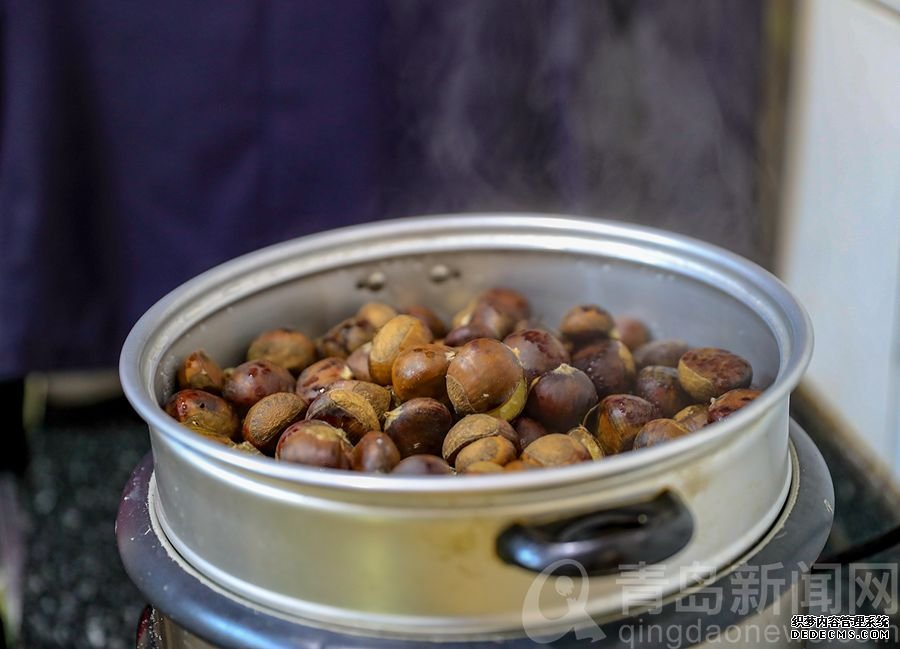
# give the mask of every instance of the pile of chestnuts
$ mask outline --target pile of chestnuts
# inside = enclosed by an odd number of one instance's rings
[[[760,391],[751,389],[752,367],[743,357],[718,348],[692,348],[680,340],[652,340],[647,326],[637,318],[615,317],[597,305],[575,306],[563,316],[555,333],[533,321],[528,299],[514,290],[496,287],[477,296],[453,318],[450,329],[430,308],[414,305],[400,312],[385,303],[370,302],[316,339],[293,329],[266,330],[250,343],[244,363],[224,370],[201,349],[189,355],[180,365],[177,377],[179,389],[163,406],[170,416],[204,437],[239,450],[315,467],[408,475],[482,474],[569,465],[648,447],[687,435],[732,413],[757,397]]]

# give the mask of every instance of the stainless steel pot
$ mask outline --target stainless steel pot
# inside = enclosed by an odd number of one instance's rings
[[[812,344],[811,326],[802,308],[777,279],[741,258],[697,241],[652,230],[612,223],[533,215],[468,215],[409,219],[345,229],[284,243],[229,262],[185,284],[155,305],[135,326],[122,353],[121,378],[129,400],[149,425],[154,456],[159,526],[184,561],[218,586],[265,607],[314,624],[392,634],[464,636],[493,633],[522,627],[522,601],[543,561],[570,552],[574,546],[553,539],[568,524],[595,529],[578,559],[593,566],[587,612],[601,617],[622,609],[624,594],[616,579],[616,563],[657,562],[663,576],[655,581],[666,594],[681,590],[684,565],[726,566],[753,545],[773,523],[785,500],[791,477],[788,449],[788,398],[809,361]],[[694,344],[726,347],[750,359],[764,395],[722,423],[663,446],[562,469],[460,479],[374,477],[306,468],[241,454],[202,439],[168,418],[159,406],[173,388],[177,362],[200,346],[223,363],[237,363],[252,336],[271,326],[293,325],[316,334],[372,298],[403,306],[423,302],[449,315],[477,291],[497,284],[519,289],[530,297],[539,314],[552,324],[571,304],[596,302],[615,312],[629,312],[647,321],[658,337],[682,337]],[[603,527],[602,520],[631,515],[635,524],[629,529]],[[610,547],[618,550],[612,560],[594,560]],[[670,538],[676,541],[654,545],[646,540]]]

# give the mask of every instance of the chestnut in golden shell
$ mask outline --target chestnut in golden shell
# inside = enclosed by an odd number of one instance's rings
[[[373,431],[363,436],[353,449],[351,456],[351,468],[356,471],[371,473],[390,473],[402,459],[398,449],[389,436],[383,432]]]
[[[651,420],[651,421],[645,424],[635,438],[633,446],[634,449],[647,448],[688,435],[690,431],[680,424],[672,419],[663,418]]]
[[[703,404],[694,404],[684,408],[674,415],[673,419],[684,427],[690,432],[695,432],[704,427],[709,423],[708,416],[708,406]]]
[[[510,440],[498,435],[479,439],[466,446],[457,454],[454,466],[457,472],[465,472],[467,468],[474,463],[486,461],[502,466],[514,460],[518,455],[516,447]]]
[[[220,394],[223,386],[224,374],[220,366],[202,350],[197,350],[186,357],[180,366],[177,375],[179,389],[193,389],[202,390],[216,394]]]
[[[306,420],[320,420],[344,431],[346,435],[352,443],[358,442],[367,432],[380,430],[380,423],[373,408],[366,398],[357,393],[346,390],[329,390],[320,396],[310,404],[306,416]]]
[[[470,323],[456,327],[447,333],[443,341],[444,344],[451,347],[461,347],[474,340],[481,338],[486,338],[499,339],[497,332],[493,329],[483,324],[475,322]]]
[[[658,407],[663,417],[670,418],[691,403],[690,397],[683,390],[678,378],[678,373],[675,368],[660,366],[646,366],[638,372],[635,382],[635,393]]]
[[[583,424],[598,441],[605,455],[611,455],[625,451],[631,450],[635,438],[646,423],[661,416],[655,405],[639,397],[628,394],[617,394],[606,397],[586,415]]]
[[[282,434],[276,446],[275,455],[276,459],[322,468],[350,469],[350,455],[352,448],[343,431],[321,420],[302,420],[291,425]]]
[[[245,412],[254,404],[264,397],[279,392],[290,392],[294,390],[295,382],[289,371],[281,366],[265,360],[258,360],[246,362],[225,372],[225,379],[223,385],[222,396],[234,405],[239,412]]]
[[[376,327],[367,319],[356,316],[344,320],[330,328],[316,343],[319,355],[325,357],[347,358],[353,351],[372,340],[376,332]]]
[[[300,396],[292,392],[279,392],[265,397],[252,406],[247,413],[243,421],[242,430],[243,439],[264,453],[272,455],[279,438],[283,431],[290,425],[302,419],[308,407],[308,403]]]
[[[369,355],[369,373],[373,382],[383,385],[387,385],[391,383],[393,363],[402,351],[413,347],[428,344],[433,341],[433,336],[430,330],[417,318],[407,315],[398,315],[386,323],[375,335]]]
[[[726,417],[745,406],[757,398],[762,393],[758,390],[752,389],[735,389],[727,392],[712,401],[708,410],[708,419],[709,423],[713,423]]]
[[[456,351],[444,345],[430,344],[410,348],[400,353],[395,360],[392,369],[392,386],[395,394],[401,402],[416,398],[431,398],[450,405],[446,384],[446,376],[451,360],[456,356]]]
[[[553,370],[563,364],[569,363],[570,355],[561,341],[550,333],[541,329],[522,329],[515,332],[506,337],[503,341],[516,355],[525,372],[526,384],[530,385],[540,375]]]
[[[349,380],[355,378],[346,360],[335,357],[329,357],[316,362],[301,372],[297,380],[295,392],[310,403],[323,393],[334,383],[339,380]]]
[[[522,452],[521,459],[524,463],[540,467],[553,467],[570,465],[590,460],[591,456],[586,448],[578,441],[567,435],[554,433],[542,437],[536,440]]]
[[[453,421],[450,411],[441,403],[431,398],[416,398],[407,401],[387,413],[384,422],[384,432],[389,435],[396,445],[402,457],[420,454],[440,454],[445,437],[453,425]]]
[[[454,475],[454,472],[451,466],[442,458],[432,455],[423,454],[410,456],[402,460],[397,464],[392,472],[392,475],[427,476]]]
[[[566,312],[561,320],[559,329],[562,339],[574,349],[577,350],[590,344],[617,336],[614,319],[612,315],[601,307],[594,305],[578,305]]]
[[[680,383],[686,392],[697,402],[706,402],[731,390],[748,387],[752,379],[752,369],[749,363],[741,357],[726,350],[708,347],[689,350],[684,353],[678,363],[678,374]]]
[[[472,341],[461,348],[450,363],[447,372],[447,393],[456,412],[463,415],[496,411],[497,416],[508,420],[516,417],[525,405],[526,389],[523,370],[514,353],[506,346],[495,340],[482,338]]]
[[[166,413],[180,423],[202,434],[221,437],[225,440],[234,439],[239,439],[240,420],[232,405],[220,397],[202,390],[186,389],[175,393],[166,403],[164,407]]]
[[[651,341],[637,348],[633,353],[633,357],[636,368],[639,370],[647,366],[662,366],[676,368],[682,355],[691,348],[684,340],[666,340]]]
[[[262,333],[251,342],[247,352],[247,361],[264,360],[269,361],[286,369],[295,376],[315,361],[317,357],[317,351],[314,342],[307,336],[301,332],[286,328],[277,328]]]
[[[602,449],[594,436],[583,426],[578,425],[570,430],[565,434],[583,445],[588,452],[593,460],[600,460],[604,455]]]
[[[504,472],[504,466],[495,463],[490,461],[479,461],[468,464],[464,470],[458,472],[464,475],[479,475]]]
[[[618,333],[619,340],[629,348],[633,352],[650,341],[651,337],[650,331],[646,324],[641,320],[633,317],[623,316],[618,316],[614,318],[615,324],[615,328]]]
[[[635,368],[633,359],[629,350],[624,344],[617,340],[606,340],[588,346],[575,353],[572,360],[572,365],[586,374],[592,380],[599,399],[610,395],[629,392],[633,384],[635,376]]]
[[[518,441],[517,433],[507,421],[484,414],[476,414],[464,417],[451,428],[444,439],[442,447],[442,455],[450,463],[455,463],[458,453],[469,444],[480,439],[497,435],[504,437],[514,444]]]
[[[551,432],[561,433],[579,425],[589,410],[597,404],[599,400],[592,382],[585,373],[564,363],[555,369],[540,376],[534,380],[529,391],[524,412],[526,416],[538,422]]]
[[[387,411],[391,408],[392,400],[392,393],[386,388],[370,382],[351,379],[341,379],[331,384],[326,391],[335,390],[347,390],[358,394],[366,399],[373,408],[379,421],[383,421]]]

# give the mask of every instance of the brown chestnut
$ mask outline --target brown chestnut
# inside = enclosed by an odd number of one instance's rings
[[[584,446],[593,460],[600,460],[604,455],[602,449],[594,436],[583,426],[577,426],[565,433],[570,437]]]
[[[659,340],[649,342],[637,348],[633,353],[633,357],[636,368],[639,370],[647,366],[662,366],[676,368],[682,355],[691,348],[684,340]]]
[[[503,436],[515,444],[518,438],[516,432],[508,422],[498,418],[483,414],[477,414],[464,417],[451,428],[444,439],[442,447],[442,455],[449,463],[455,463],[458,453],[468,445],[480,439],[497,435]]]
[[[607,311],[596,305],[581,305],[571,308],[562,318],[559,329],[563,340],[576,350],[596,342],[607,340],[613,336],[615,329],[615,322],[613,316]]]
[[[347,358],[354,350],[373,340],[377,328],[368,320],[359,316],[346,319],[329,329],[316,343],[320,357],[328,357]]]
[[[490,461],[477,461],[466,465],[465,469],[461,471],[458,468],[458,472],[465,475],[478,475],[494,473],[503,473],[505,467]]]
[[[346,361],[335,357],[329,357],[316,362],[304,370],[298,377],[295,392],[310,403],[323,393],[336,381],[353,379],[354,375]]]
[[[346,362],[355,378],[361,381],[371,382],[371,378],[369,372],[369,355],[371,348],[371,341],[362,345],[356,349],[346,358]]]
[[[678,373],[675,368],[662,366],[646,366],[638,372],[635,382],[635,393],[658,407],[662,417],[671,418],[678,412],[690,404],[691,400],[682,388],[678,379]]]
[[[301,332],[285,328],[279,328],[264,332],[255,338],[248,348],[247,361],[264,360],[269,361],[286,369],[296,376],[304,369],[316,361],[317,354],[316,347],[312,340]]]
[[[686,407],[674,415],[673,419],[684,427],[690,432],[695,432],[708,424],[708,406],[704,404],[695,404]]]
[[[530,306],[527,299],[516,291],[506,288],[494,288],[484,292],[471,301],[465,308],[454,317],[453,322],[454,329],[470,325],[477,325],[487,328],[491,333],[490,338],[501,339],[512,332],[517,322],[526,319],[530,316]]]
[[[633,317],[621,316],[614,317],[615,324],[615,328],[618,333],[618,339],[629,348],[632,352],[640,347],[650,341],[651,337],[650,331],[645,323],[639,319]]]
[[[694,400],[704,403],[731,390],[748,387],[752,379],[752,369],[749,363],[741,357],[726,350],[714,348],[697,348],[684,353],[678,363],[678,372],[679,380],[683,388]]]
[[[295,382],[293,377],[287,369],[270,361],[259,360],[246,362],[232,369],[226,370],[222,394],[229,401],[241,412],[246,412],[251,406],[264,397],[279,392],[293,392]]]
[[[689,434],[690,432],[683,426],[674,420],[666,418],[652,420],[644,425],[634,440],[633,447],[635,449],[646,448],[660,444]]]
[[[175,393],[167,402],[164,407],[166,413],[180,423],[202,434],[206,433],[226,439],[239,439],[240,421],[237,414],[231,405],[221,397],[202,390],[192,389],[186,389]]]
[[[351,468],[356,471],[372,473],[390,473],[401,460],[401,456],[396,446],[390,437],[384,433],[376,431],[372,431],[363,436],[353,449],[351,456]]]
[[[504,472],[513,472],[529,470],[536,468],[537,466],[526,463],[521,460],[515,460],[503,466]]]
[[[635,377],[635,366],[630,352],[624,344],[617,340],[608,340],[592,344],[580,350],[573,356],[572,365],[586,374],[593,382],[598,398],[630,391]]]
[[[592,459],[589,452],[581,443],[565,434],[550,434],[533,441],[522,453],[521,460],[527,464],[542,467],[550,467],[571,465]]]
[[[462,347],[451,361],[447,371],[447,393],[456,412],[461,415],[494,412],[501,418],[509,420],[518,415],[524,406],[527,392],[522,368],[513,352],[497,340],[482,338],[473,341]]]
[[[611,455],[621,452],[631,450],[634,439],[644,424],[660,417],[659,411],[655,405],[639,397],[628,394],[617,394],[606,397],[586,415],[584,425],[598,441],[605,455]]]
[[[497,335],[496,331],[485,325],[471,321],[469,324],[459,326],[449,331],[443,341],[444,344],[450,347],[461,347],[474,340],[481,338],[488,338],[497,339]]]
[[[252,444],[245,441],[238,444],[233,444],[232,448],[235,450],[252,455],[258,455],[262,456],[264,454]]]
[[[762,393],[758,390],[750,389],[735,389],[727,392],[712,401],[709,407],[708,414],[708,419],[709,423],[713,423],[722,419],[742,408],[755,399]]]
[[[341,379],[331,384],[326,391],[335,390],[347,390],[358,394],[367,400],[374,410],[379,422],[383,421],[387,411],[391,408],[392,402],[392,393],[386,388],[370,382],[351,379]]]
[[[193,389],[202,390],[216,394],[220,394],[223,386],[224,376],[222,369],[202,350],[197,350],[186,357],[180,366],[177,375],[179,389]]]
[[[430,398],[414,398],[403,403],[385,415],[384,430],[395,443],[402,457],[420,454],[440,454],[445,437],[454,423],[449,411],[442,403]]]
[[[392,386],[395,394],[401,402],[420,397],[431,398],[447,404],[451,403],[447,394],[446,375],[450,362],[456,354],[455,350],[443,345],[431,344],[413,347],[402,352],[396,358],[392,367]]]
[[[516,433],[516,443],[519,453],[532,442],[538,438],[550,433],[551,432],[538,422],[528,417],[519,417],[513,421],[513,427]]]
[[[410,456],[400,461],[392,471],[392,475],[430,476],[443,475],[452,475],[454,472],[450,465],[442,458],[432,455],[423,454]]]
[[[592,382],[585,373],[567,364],[563,364],[535,379],[530,388],[524,412],[526,416],[538,422],[551,432],[561,433],[579,425],[588,411],[597,404],[599,400]]]
[[[484,461],[491,462],[502,466],[517,458],[517,449],[511,441],[499,435],[494,435],[476,440],[466,446],[457,454],[454,466],[457,472],[464,472],[469,465]]]
[[[435,338],[443,338],[447,333],[447,327],[441,318],[433,311],[425,306],[417,305],[413,305],[403,310],[403,313],[417,318],[431,330]]]
[[[417,318],[407,315],[398,315],[386,323],[375,335],[369,355],[369,372],[373,382],[383,385],[390,384],[393,364],[399,354],[405,350],[417,346],[431,343],[433,339],[431,331]]]
[[[515,332],[506,337],[503,341],[516,355],[523,368],[527,385],[531,385],[532,381],[540,375],[553,370],[563,364],[569,363],[570,355],[561,341],[550,333],[540,329],[523,329]]]
[[[243,439],[251,444],[261,451],[268,454],[274,453],[275,447],[282,432],[290,425],[303,418],[308,406],[307,402],[300,396],[292,392],[279,392],[265,397],[251,407],[244,418],[242,429]]]
[[[367,320],[377,331],[390,320],[398,314],[394,308],[384,303],[378,302],[369,302],[360,307],[357,313],[357,317]]]
[[[321,420],[344,431],[351,442],[356,444],[367,432],[380,430],[380,423],[375,411],[367,399],[360,394],[346,390],[329,390],[314,400],[310,405],[306,415],[306,420]]]
[[[302,420],[291,425],[282,434],[276,447],[275,455],[276,459],[323,468],[349,469],[351,446],[343,431],[321,420]]]

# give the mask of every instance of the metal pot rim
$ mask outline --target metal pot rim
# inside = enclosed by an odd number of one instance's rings
[[[127,399],[148,424],[205,459],[269,479],[339,491],[359,490],[371,493],[494,493],[547,488],[667,466],[675,460],[694,456],[739,434],[751,421],[783,399],[796,387],[811,358],[813,341],[809,315],[779,279],[757,265],[729,251],[689,237],[619,222],[540,214],[471,213],[405,218],[337,229],[276,244],[228,261],[190,280],[163,297],[138,320],[126,340],[120,358],[120,379]],[[591,239],[613,243],[627,259],[637,243],[641,252],[639,263],[645,263],[654,254],[683,261],[675,271],[698,277],[699,268],[708,280],[711,272],[730,279],[736,289],[748,292],[741,301],[766,320],[779,347],[779,369],[774,383],[756,400],[722,422],[668,444],[607,458],[600,462],[511,474],[470,476],[463,480],[428,477],[374,476],[281,463],[268,458],[239,453],[198,436],[171,419],[156,402],[151,385],[167,346],[160,343],[160,333],[180,328],[174,339],[201,318],[261,288],[244,280],[251,276],[264,279],[266,288],[311,273],[347,266],[347,257],[340,252],[348,246],[364,244],[353,263],[390,258],[392,254],[416,254],[399,244],[414,236],[443,244],[441,250],[463,249],[469,237],[488,238],[481,248],[539,251],[554,250],[567,240],[575,247]],[[305,256],[319,256],[316,268],[302,266]],[[773,309],[781,314],[773,320]]]

